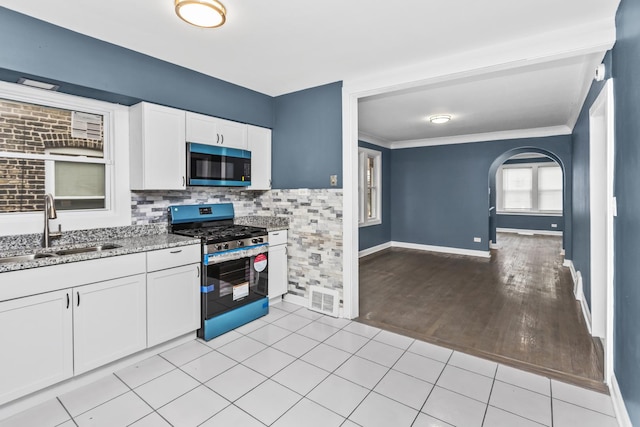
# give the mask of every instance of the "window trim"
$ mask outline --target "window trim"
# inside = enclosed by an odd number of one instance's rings
[[[383,152],[358,146],[358,227],[364,227],[378,225],[382,224],[382,153]],[[366,218],[365,214],[367,201],[365,188],[366,182],[366,159],[370,157],[374,159],[374,187],[377,191],[377,196],[375,202],[375,210],[377,214],[373,219]]]
[[[105,163],[106,177],[105,195],[108,199],[107,208],[96,210],[58,211],[58,219],[50,221],[51,227],[56,228],[61,225],[63,231],[131,225],[131,193],[129,187],[129,110],[126,106],[65,94],[38,89],[12,83],[0,82],[0,98],[14,101],[103,115],[104,119],[104,159],[85,158],[77,161],[87,163]],[[42,233],[43,212],[13,212],[0,214],[0,235],[11,235],[37,233]],[[40,158],[44,160],[52,160],[73,161],[69,156],[48,154],[40,155],[0,152],[0,157],[23,158]]]
[[[506,215],[519,215],[542,216],[562,216],[564,211],[564,172],[561,167],[557,162],[553,161],[554,162],[534,163],[504,164],[499,167],[496,176],[496,213]],[[511,168],[528,168],[532,169],[532,205],[535,209],[529,211],[523,210],[505,210],[504,207],[503,187],[502,183],[503,179],[503,170]],[[539,192],[538,187],[538,169],[545,167],[559,167],[562,173],[563,180],[562,185],[562,198],[563,210],[539,210],[538,207]]]

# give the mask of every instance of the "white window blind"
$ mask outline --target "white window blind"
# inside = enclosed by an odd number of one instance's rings
[[[562,172],[560,167],[556,166],[552,167],[538,167],[538,209],[542,211],[562,211],[562,195],[563,191],[562,178]]]
[[[503,184],[504,210],[531,210],[533,202],[532,191],[533,191],[532,168],[527,167],[525,168],[509,168],[503,169]]]

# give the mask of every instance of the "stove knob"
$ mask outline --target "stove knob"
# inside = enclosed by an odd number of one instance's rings
[[[262,238],[258,238],[258,242],[261,243],[265,240]]]
[[[222,246],[221,245],[217,245],[216,248],[217,251],[222,250]]]
[[[256,243],[258,243],[258,239],[255,239],[255,238],[250,241],[255,244]]]
[[[241,247],[245,245],[244,241],[238,241],[238,247]]]
[[[229,249],[229,245],[228,244],[224,244],[224,249]]]

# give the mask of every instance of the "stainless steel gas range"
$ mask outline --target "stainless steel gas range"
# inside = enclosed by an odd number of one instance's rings
[[[169,207],[169,229],[171,233],[200,238],[202,246],[201,319],[201,326],[197,335],[207,341],[228,331],[251,321],[268,313],[268,234],[266,229],[233,224],[234,210],[232,203],[218,204],[176,205]]]

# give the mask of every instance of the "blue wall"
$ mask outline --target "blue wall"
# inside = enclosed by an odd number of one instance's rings
[[[367,148],[381,152],[382,160],[382,168],[381,172],[382,184],[382,223],[378,225],[368,226],[359,228],[359,251],[392,241],[391,240],[391,221],[390,217],[391,197],[391,150],[386,148],[364,142],[363,140],[358,142],[359,147]]]
[[[130,105],[142,100],[269,128],[273,127],[273,98],[269,96],[145,55],[62,28],[4,8],[0,6],[0,38],[2,45],[0,52],[0,79],[13,82],[24,76],[60,84],[60,92]]]
[[[272,167],[272,188],[277,189],[306,188],[330,188],[330,175],[338,175],[338,188],[342,188],[342,82],[338,82],[284,95],[275,98],[275,120],[273,132]]]
[[[564,228],[564,219],[562,216],[542,215],[524,215],[502,214],[498,213],[497,216],[497,227],[502,228],[520,229],[529,230],[562,231]],[[553,229],[552,224],[557,224],[557,227]]]
[[[560,159],[566,170],[565,187],[570,194],[571,186],[571,137],[567,135],[542,138],[529,138],[393,150],[391,154],[391,224],[392,240],[412,243],[488,251],[489,229],[489,171],[496,159],[511,150],[522,148],[538,148],[553,153]],[[570,203],[565,203],[565,215],[570,215]],[[571,235],[570,226],[566,226],[565,235]],[[481,237],[481,243],[474,243],[473,237]],[[570,254],[570,248],[565,245],[566,252]]]
[[[605,84],[605,81],[599,82],[594,81],[591,87],[573,131],[572,137],[573,167],[573,214],[571,219],[573,228],[572,243],[573,250],[572,261],[576,270],[581,272],[585,298],[589,306],[591,305],[590,258],[590,212],[589,157],[589,110]],[[604,59],[607,77],[610,78],[611,66],[611,55],[609,51]]]
[[[614,334],[615,348],[615,371],[629,414],[634,425],[640,425],[640,243],[640,24],[640,1],[622,0],[616,16],[617,38],[612,57],[615,97],[616,133],[615,178],[615,192],[618,202],[618,215],[615,220],[615,330]]]

